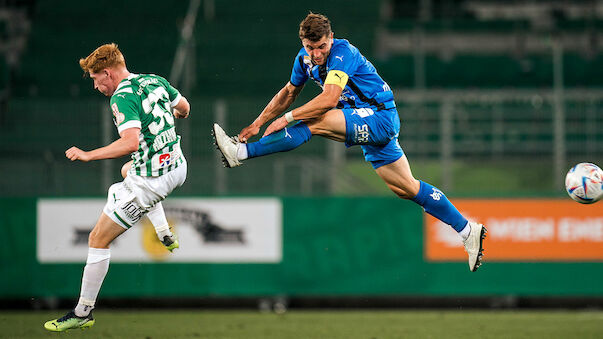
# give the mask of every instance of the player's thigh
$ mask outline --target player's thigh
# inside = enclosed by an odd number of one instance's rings
[[[328,111],[320,117],[306,122],[312,134],[322,136],[337,141],[344,142],[346,134],[346,121],[342,110],[337,109],[333,109]]]
[[[127,230],[137,223],[147,211],[149,206],[146,207],[142,205],[135,191],[135,187],[128,187],[125,183],[125,181],[130,181],[136,175],[129,175],[124,180],[109,187],[107,198],[107,202],[103,209],[103,213],[109,217],[116,224]]]
[[[105,213],[101,213],[101,215],[95,226],[91,232],[89,236],[89,247],[94,248],[108,248],[111,242],[121,234],[127,230],[116,223],[108,217]]]
[[[344,108],[342,111],[344,115],[346,126],[346,146],[361,145],[385,146],[393,140],[398,138],[400,127],[400,123],[397,110],[393,109],[383,110],[378,110],[374,108],[366,107],[368,108]]]
[[[409,199],[414,197],[419,193],[420,184],[418,180],[413,177],[408,161],[405,155],[394,162],[380,167],[376,169],[376,173],[380,176],[392,191],[402,198]]]

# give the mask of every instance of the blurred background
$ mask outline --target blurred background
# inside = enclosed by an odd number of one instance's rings
[[[564,190],[565,173],[575,162],[603,163],[603,1],[393,0],[310,1],[286,3],[277,0],[99,1],[0,0],[0,202],[0,230],[9,241],[0,250],[1,258],[19,261],[2,267],[3,276],[22,276],[22,282],[3,279],[0,299],[25,301],[37,307],[55,306],[62,301],[76,299],[87,245],[73,241],[81,249],[79,259],[48,259],[41,247],[41,225],[52,228],[52,218],[41,221],[40,212],[45,202],[100,201],[99,212],[108,187],[120,180],[119,169],[128,158],[73,164],[63,154],[72,144],[87,150],[108,144],[117,137],[107,101],[79,69],[78,61],[103,43],[118,43],[131,72],[162,74],[192,102],[191,118],[176,122],[190,170],[186,184],[168,198],[215,200],[240,199],[277,201],[276,255],[271,262],[245,263],[245,258],[218,263],[211,259],[127,259],[112,265],[100,298],[217,298],[239,304],[246,298],[293,300],[300,305],[313,299],[337,306],[331,297],[387,303],[449,305],[467,302],[488,306],[516,306],[536,304],[603,305],[603,209],[600,203],[586,207],[570,201]],[[394,90],[402,124],[400,141],[416,177],[436,185],[477,218],[494,223],[492,241],[503,241],[497,251],[480,271],[469,274],[461,247],[451,256],[428,251],[442,236],[428,237],[431,225],[418,206],[395,198],[364,160],[360,149],[317,138],[294,151],[252,160],[233,170],[224,170],[212,145],[211,123],[218,122],[233,135],[251,122],[289,78],[293,61],[300,47],[298,24],[310,10],[329,16],[336,38],[345,38],[360,49]],[[201,222],[167,206],[168,217],[198,224],[207,245],[209,230],[225,230],[230,222]],[[293,107],[300,105],[319,93],[318,87],[309,83]],[[579,227],[581,238],[560,238],[564,227]],[[514,254],[521,245],[545,250]],[[503,216],[487,214],[499,206]],[[529,234],[519,240],[507,234]],[[493,204],[481,207],[480,199]]]

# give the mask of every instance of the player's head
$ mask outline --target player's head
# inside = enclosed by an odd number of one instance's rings
[[[302,22],[300,23],[299,34],[302,44],[315,65],[323,65],[326,61],[333,43],[333,35],[329,19],[323,15],[310,12]]]
[[[114,92],[117,86],[127,72],[124,56],[115,43],[102,45],[85,58],[81,58],[79,62],[81,69],[93,79],[95,89],[107,96],[111,96]]]

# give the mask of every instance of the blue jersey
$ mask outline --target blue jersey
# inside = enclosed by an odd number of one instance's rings
[[[372,107],[379,110],[392,107],[394,98],[390,87],[378,74],[374,66],[360,52],[357,48],[344,39],[333,39],[333,44],[325,64],[320,66],[312,64],[310,55],[302,47],[295,59],[290,80],[294,86],[301,86],[310,78],[318,85],[323,88],[328,73],[332,71],[339,71],[345,73],[348,78],[340,98],[337,108],[359,108]]]

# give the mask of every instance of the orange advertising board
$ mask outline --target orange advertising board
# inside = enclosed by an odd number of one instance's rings
[[[583,205],[570,200],[554,199],[519,199],[473,200],[458,199],[452,202],[466,218],[483,223],[488,231],[484,244],[484,260],[504,262],[517,261],[603,261],[603,203],[599,202],[591,205]],[[426,213],[424,239],[424,255],[427,261],[465,261],[466,257],[460,237],[451,227]]]

